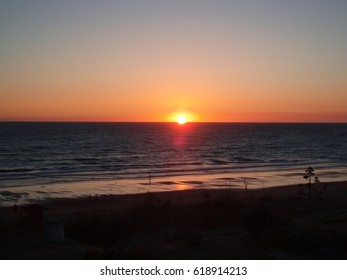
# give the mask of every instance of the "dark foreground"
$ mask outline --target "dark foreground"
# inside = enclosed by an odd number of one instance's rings
[[[264,190],[251,190],[247,192],[238,190],[196,190],[116,196],[106,196],[54,202],[44,206],[34,205],[0,209],[0,259],[7,259],[347,259],[347,183],[329,183],[329,186],[319,185],[313,187],[311,201],[306,186],[281,187]],[[64,229],[64,237],[59,231],[52,234],[50,225],[59,225],[60,230]]]

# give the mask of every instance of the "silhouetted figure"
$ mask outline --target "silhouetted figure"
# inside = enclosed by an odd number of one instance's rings
[[[152,182],[151,183],[152,177],[151,175],[148,176],[150,186]]]

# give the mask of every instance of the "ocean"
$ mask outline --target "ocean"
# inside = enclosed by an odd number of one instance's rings
[[[22,201],[28,202],[48,198],[88,195],[96,193],[105,194],[168,190],[189,188],[224,187],[242,187],[242,178],[249,178],[250,187],[267,187],[277,185],[306,183],[302,177],[306,168],[311,165],[321,181],[347,180],[347,124],[217,123],[188,123],[184,125],[173,123],[31,123],[1,122],[0,127],[0,205]]]

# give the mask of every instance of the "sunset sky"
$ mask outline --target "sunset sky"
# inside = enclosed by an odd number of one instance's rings
[[[0,4],[0,121],[171,121],[180,113],[184,113],[189,121],[215,122],[347,122],[347,0],[293,0],[289,1],[273,0],[209,0],[155,0],[94,1],[88,0],[30,0],[3,0]]]

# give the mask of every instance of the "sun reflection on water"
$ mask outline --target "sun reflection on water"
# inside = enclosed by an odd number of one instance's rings
[[[176,190],[185,190],[189,189],[189,186],[187,184],[180,182],[175,186]]]

